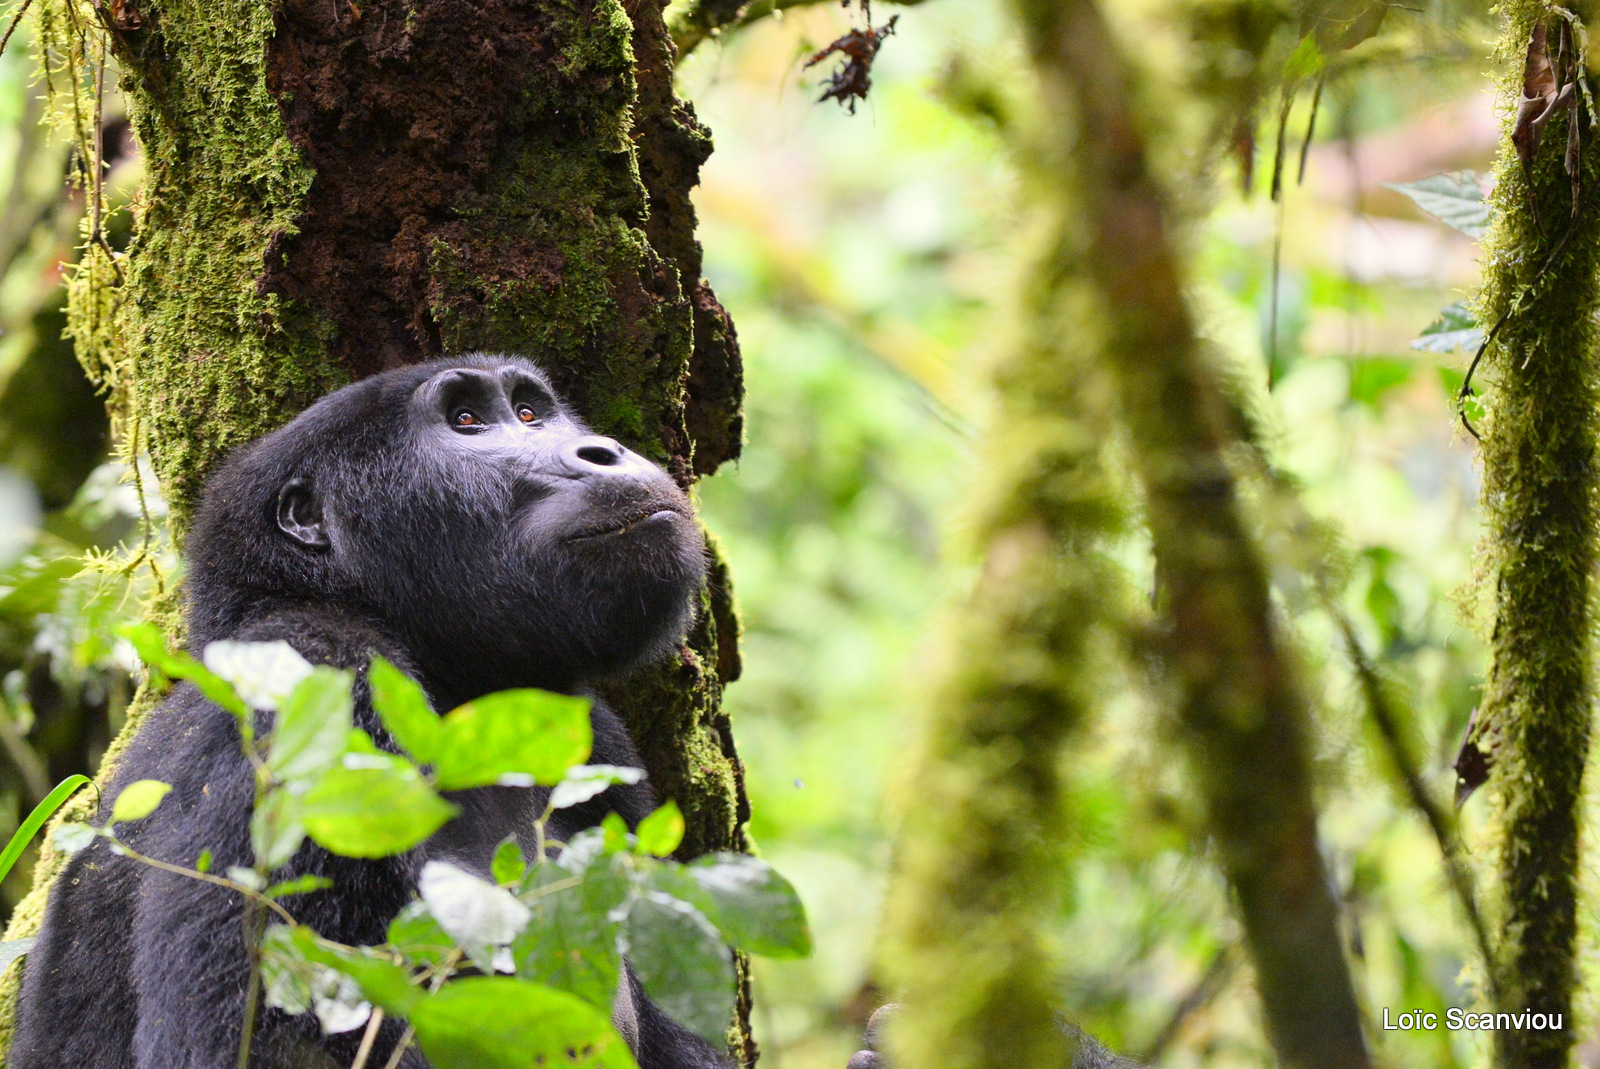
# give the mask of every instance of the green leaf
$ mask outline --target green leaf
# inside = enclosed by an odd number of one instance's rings
[[[500,783],[510,785],[554,785],[562,781],[568,769],[588,757],[592,744],[588,699],[520,688],[491,694],[453,710],[443,720],[444,731],[436,757],[436,781],[442,789],[461,789]]]
[[[1411,347],[1415,349],[1443,353],[1449,353],[1463,349],[1476,350],[1483,341],[1484,333],[1469,310],[1458,302],[1450,305],[1441,310],[1439,317],[1422,332],[1421,336],[1411,342]]]
[[[498,844],[492,860],[491,871],[496,883],[512,887],[521,883],[527,870],[527,863],[521,847],[514,836],[509,836]]]
[[[644,818],[640,823],[635,834],[640,851],[658,857],[669,856],[681,843],[685,830],[684,818],[675,802],[668,800],[665,804]]]
[[[128,640],[145,664],[170,678],[190,681],[206,697],[233,714],[240,720],[241,730],[249,737],[251,729],[251,716],[249,708],[231,685],[185,652],[168,652],[161,630],[150,623],[130,625],[119,630],[120,634]]]
[[[323,876],[306,874],[274,885],[266,889],[264,893],[267,897],[278,899],[292,895],[306,894],[334,887],[333,879]]]
[[[561,809],[580,804],[597,796],[611,786],[617,784],[635,784],[645,779],[645,771],[641,769],[611,765],[577,765],[568,770],[563,780],[557,784],[552,792],[549,805],[553,809]]]
[[[531,910],[508,891],[473,875],[448,862],[433,859],[424,865],[418,881],[419,894],[431,914],[447,934],[477,959],[484,951],[510,943],[524,930],[529,920]]]
[[[236,693],[250,706],[257,709],[275,710],[301,681],[312,673],[312,666],[286,642],[280,640],[268,642],[247,642],[220,640],[206,645],[202,657],[205,667],[232,686]]]
[[[62,781],[34,808],[20,825],[0,853],[0,881],[4,878],[14,866],[33,838],[54,813],[81,787],[89,783],[89,778],[80,774],[67,777]]]
[[[52,837],[54,848],[64,854],[71,855],[89,846],[97,836],[96,830],[88,825],[81,823],[69,823],[59,826],[54,831]]]
[[[1482,239],[1492,219],[1492,213],[1473,171],[1458,171],[1439,174],[1412,183],[1385,183],[1386,187],[1405,194],[1420,208],[1459,231],[1477,239]]]
[[[733,1016],[733,956],[704,915],[688,903],[657,891],[647,891],[630,902],[624,936],[627,955],[646,991],[667,1016],[719,1048],[726,1042],[726,1030]]]
[[[801,957],[811,953],[812,941],[803,905],[791,884],[767,864],[749,855],[724,853],[703,857],[685,866],[662,865],[648,875],[649,886],[686,901],[698,908],[729,942],[749,953],[773,957]]]
[[[288,861],[299,848],[306,835],[306,829],[300,818],[300,804],[290,791],[281,786],[268,791],[252,814],[250,825],[252,848],[258,862],[266,868],[274,869]]]
[[[300,818],[309,836],[334,853],[349,857],[378,858],[402,852],[423,841],[459,811],[439,797],[412,766],[389,759],[389,764],[351,768],[347,764],[358,755],[350,754],[342,765],[333,769],[300,799]],[[367,761],[378,761],[377,756],[366,756]]]
[[[313,969],[295,944],[289,929],[283,925],[272,925],[264,933],[260,950],[261,972],[266,1004],[297,1016],[310,1010],[312,998],[311,988]]]
[[[425,904],[419,901],[413,901],[404,907],[391,923],[387,933],[387,943],[406,959],[429,965],[438,965],[455,949],[455,942],[429,913]]]
[[[130,784],[119,793],[115,801],[110,823],[140,820],[150,815],[172,789],[171,785],[157,780],[143,779]]]
[[[36,936],[0,942],[0,974],[4,971],[10,964],[29,952],[37,941]]]
[[[530,922],[511,947],[518,976],[570,992],[598,1007],[609,1010],[616,997],[621,967],[619,925],[630,888],[626,877],[609,865],[591,865],[580,879],[553,862],[546,862],[529,873],[528,887],[521,897],[533,913]]]
[[[307,960],[334,969],[356,981],[363,995],[395,1016],[407,1016],[426,998],[425,993],[412,983],[413,977],[409,971],[391,960],[383,952],[370,948],[349,948],[321,939],[309,928],[297,926],[288,931],[297,952]]]
[[[625,822],[619,814],[613,812],[607,814],[600,824],[604,853],[614,853],[629,849],[630,836]]]
[[[610,1023],[609,1014],[569,994],[523,980],[500,977],[474,977],[452,982],[408,1014],[422,1049],[436,1069],[523,1069],[538,1064],[611,1069],[637,1069],[632,1054]]]
[[[713,1044],[721,1047],[734,1010],[734,974],[731,953],[709,921],[692,905],[666,894],[652,891],[631,900],[625,925],[625,944],[629,959],[647,993],[669,1016]]]
[[[1284,80],[1288,82],[1299,81],[1317,74],[1322,71],[1326,64],[1326,60],[1313,35],[1306,35],[1285,63],[1284,72]]]
[[[396,743],[419,763],[430,764],[436,760],[444,734],[444,727],[440,718],[434,711],[420,686],[379,655],[374,657],[367,673],[374,707]]]
[[[268,769],[283,781],[311,779],[333,767],[348,748],[348,739],[352,726],[352,674],[319,665],[306,675],[279,701],[267,762]]]

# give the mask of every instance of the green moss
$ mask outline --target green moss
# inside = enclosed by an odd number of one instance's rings
[[[1485,282],[1477,305],[1482,323],[1503,323],[1479,373],[1490,384],[1482,450],[1486,528],[1480,568],[1492,584],[1491,660],[1479,720],[1496,744],[1493,777],[1499,843],[1501,963],[1508,984],[1507,1005],[1572,1017],[1581,787],[1593,716],[1593,613],[1596,523],[1596,315],[1600,310],[1600,158],[1593,130],[1585,130],[1580,177],[1585,209],[1573,215],[1571,181],[1561,164],[1567,140],[1567,112],[1550,120],[1536,155],[1525,169],[1507,132],[1498,161],[1494,224],[1485,242]],[[1526,49],[1535,22],[1546,19],[1553,56],[1559,22],[1541,2],[1513,2],[1500,6],[1506,20],[1498,52],[1502,99],[1513,105],[1520,94]],[[1565,1067],[1574,1037],[1569,1031],[1527,1033],[1520,1046],[1503,1034],[1498,1057],[1508,1066]]]

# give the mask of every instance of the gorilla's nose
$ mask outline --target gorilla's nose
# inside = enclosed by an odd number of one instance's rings
[[[618,474],[634,466],[629,463],[631,457],[627,450],[612,438],[595,435],[587,435],[572,439],[562,445],[558,452],[559,460],[571,475],[580,477]]]

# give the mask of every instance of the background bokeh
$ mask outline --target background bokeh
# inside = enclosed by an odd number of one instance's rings
[[[874,13],[901,17],[875,64],[871,97],[854,112],[815,102],[822,73],[802,62],[862,17],[832,4],[793,9],[702,45],[680,68],[680,86],[717,138],[698,196],[707,272],[738,327],[748,371],[748,441],[743,458],[699,487],[702,512],[729,552],[744,623],[745,677],[727,693],[753,797],[755,841],[802,892],[818,939],[810,960],[757,963],[757,1034],[773,1069],[842,1069],[866,1016],[889,996],[870,980],[894,821],[916,811],[916,787],[903,773],[920,697],[938,666],[937,623],[974,579],[963,527],[983,475],[974,446],[991,412],[985,368],[1011,343],[1011,302],[1030,241],[999,124],[1052,120],[1014,112],[1021,58],[999,2],[932,0]],[[1384,185],[1488,165],[1500,125],[1486,82],[1490,28],[1437,3],[1390,13],[1415,25],[1326,88],[1301,182],[1293,172],[1311,114],[1305,99],[1290,113],[1291,165],[1281,209],[1265,193],[1275,133],[1263,128],[1253,190],[1232,167],[1193,180],[1206,220],[1190,233],[1193,297],[1207,335],[1255,397],[1277,460],[1300,481],[1308,505],[1337,533],[1347,606],[1401,694],[1429,780],[1442,792],[1482,676],[1470,583],[1476,526],[1473,448],[1449,409],[1468,355],[1412,349],[1411,340],[1475,283],[1475,246]],[[172,575],[154,493],[141,497],[107,449],[105,420],[61,335],[62,265],[73,260],[79,202],[68,181],[77,163],[43,131],[25,48],[0,56],[0,702],[0,836],[60,776],[96,763],[128,700],[130,655],[109,637],[152,583],[151,555]],[[1162,722],[1133,681],[1110,680],[1103,715],[1068,758],[1079,842],[1060,928],[1062,1006],[1112,1047],[1173,1067],[1270,1065],[1223,888],[1207,861],[1191,798]],[[1318,703],[1324,831],[1370,1011],[1469,1004],[1464,934],[1443,885],[1437,850],[1374,743],[1328,622],[1285,571],[1278,593]],[[1376,1033],[1384,1065],[1465,1066],[1483,1059],[1471,1035]],[[1151,68],[1183,63],[1162,3],[1110,5]],[[124,147],[111,186],[123,196],[137,184],[137,149]],[[6,909],[26,890],[26,862],[0,888]],[[1124,549],[1131,582],[1149,582],[1140,545]],[[1280,371],[1270,396],[1264,387],[1269,353]]]

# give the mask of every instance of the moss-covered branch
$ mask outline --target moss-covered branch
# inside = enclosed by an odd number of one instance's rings
[[[1524,73],[1549,63],[1556,92],[1573,74],[1573,39],[1552,4],[1519,0],[1500,5],[1506,21],[1498,52],[1507,122],[1492,200],[1497,216],[1486,241],[1480,321],[1500,326],[1479,370],[1490,385],[1481,454],[1484,474],[1482,568],[1493,585],[1491,661],[1479,718],[1481,746],[1493,750],[1502,915],[1500,952],[1508,1007],[1564,1016],[1566,1030],[1498,1034],[1503,1065],[1553,1068],[1567,1065],[1573,1037],[1580,792],[1593,714],[1593,613],[1596,524],[1596,315],[1600,308],[1600,154],[1576,84],[1577,108],[1554,107],[1535,146],[1526,139],[1528,109],[1515,106],[1524,92]],[[1537,28],[1543,31],[1543,48],[1529,49]],[[1570,151],[1576,168],[1576,185],[1565,164]]]
[[[1307,712],[1285,644],[1274,622],[1265,567],[1245,527],[1227,454],[1233,440],[1223,396],[1196,340],[1166,219],[1170,200],[1151,171],[1129,70],[1097,4],[1084,0],[1017,0],[1050,113],[1064,116],[1054,135],[1053,154],[1077,179],[1073,204],[1086,232],[1086,261],[1108,323],[1102,356],[1118,384],[1156,553],[1167,639],[1166,665],[1178,695],[1180,726],[1191,753],[1221,865],[1236,896],[1272,1040],[1285,1066],[1347,1069],[1368,1064],[1360,1021],[1341,944],[1334,899],[1318,846],[1308,751]]]

